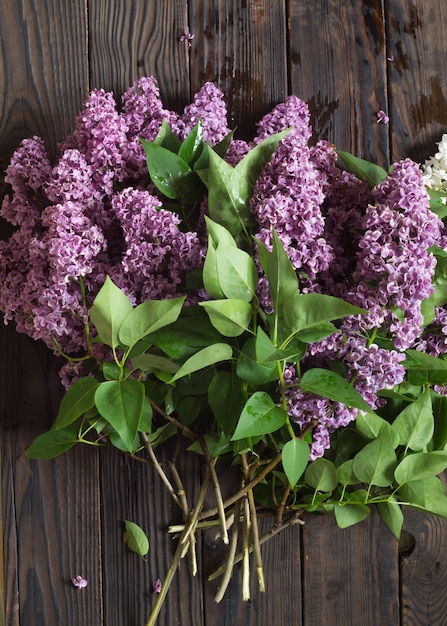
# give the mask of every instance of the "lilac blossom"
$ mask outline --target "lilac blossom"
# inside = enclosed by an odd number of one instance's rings
[[[146,159],[141,143],[140,138],[152,141],[156,138],[164,119],[170,127],[179,124],[179,115],[165,108],[161,100],[157,81],[152,77],[144,77],[137,80],[124,94],[121,101],[122,109],[121,115],[128,129],[127,134],[127,143],[124,147],[124,156],[128,175],[132,178],[141,180],[143,184],[147,185],[149,179],[146,164]]]
[[[182,42],[186,41],[187,43],[188,48],[191,48],[191,42],[195,35],[190,33],[189,28],[186,28],[183,34],[180,36],[179,41]]]
[[[257,123],[257,135],[253,142],[258,143],[270,135],[280,132],[289,128],[293,128],[293,132],[301,139],[302,145],[306,145],[311,137],[312,133],[310,125],[310,114],[308,106],[301,100],[294,95],[290,95],[284,102],[277,105]]]
[[[439,238],[442,224],[429,209],[428,195],[423,184],[421,171],[415,163],[407,159],[396,164],[391,172],[383,182],[373,189],[372,194],[375,202],[367,207],[364,223],[364,233],[359,243],[359,253],[354,273],[355,287],[348,297],[358,305],[368,309],[369,313],[358,320],[359,327],[366,329],[380,328],[386,320],[394,336],[393,341],[395,348],[404,349],[411,346],[420,334],[423,321],[421,304],[433,291],[432,280],[436,263],[435,257],[428,250]]]
[[[198,209],[199,220],[187,231],[174,211],[168,210],[150,179],[140,138],[155,140],[164,119],[181,141],[201,119],[205,138],[213,146],[230,133],[223,93],[211,83],[205,83],[181,115],[164,108],[155,78],[141,78],[123,95],[119,112],[112,93],[97,89],[90,94],[76,120],[75,132],[61,146],[56,162],[52,166],[41,138],[26,139],[14,154],[6,173],[13,192],[2,201],[1,216],[16,228],[7,241],[0,242],[0,306],[5,322],[14,320],[18,331],[45,342],[47,346],[74,356],[86,354],[87,310],[108,275],[137,304],[151,298],[168,298],[187,294],[189,303],[209,298],[204,290],[186,294],[185,280],[188,273],[202,268],[206,251],[204,219],[207,209],[206,196]],[[396,164],[383,182],[374,188],[338,166],[335,147],[323,140],[310,148],[311,129],[308,105],[292,95],[263,117],[252,142],[232,138],[225,159],[234,167],[253,147],[272,134],[290,128],[256,182],[249,208],[255,219],[254,234],[270,248],[274,228],[300,278],[300,289],[338,296],[366,309],[365,314],[344,319],[339,331],[310,346],[302,364],[304,370],[330,362],[342,364],[348,378],[372,409],[381,407],[379,392],[401,383],[405,377],[403,350],[411,346],[435,355],[447,353],[447,307],[436,307],[433,323],[424,330],[421,305],[432,293],[436,259],[428,249],[435,244],[447,251],[447,231],[429,209],[428,198],[419,166],[407,159]],[[319,458],[329,448],[331,433],[355,420],[357,410],[300,390],[300,380],[293,366],[285,370],[287,407],[299,430],[312,430],[311,459]],[[267,314],[273,311],[266,277],[260,271],[257,295]],[[83,373],[79,363],[68,363],[61,371],[61,379],[66,388]],[[95,344],[92,349],[98,361],[107,358],[106,348]],[[382,336],[393,343],[393,349],[380,348]],[[80,589],[87,582],[78,575],[72,582]],[[78,284],[83,280],[86,303]]]
[[[364,215],[367,207],[372,198],[370,188],[367,182],[359,179],[351,173],[341,169],[337,165],[337,155],[334,146],[324,141],[320,141],[311,150],[310,158],[316,168],[324,198],[321,209],[324,220],[324,238],[333,251],[333,258],[327,270],[320,274],[319,281],[323,292],[339,297],[344,298],[352,283],[352,273],[355,267],[355,262],[364,221]]]
[[[173,127],[174,131],[178,133],[181,139],[188,135],[201,118],[202,121],[204,140],[209,142],[212,146],[225,138],[230,132],[227,120],[227,110],[225,105],[223,92],[216,87],[212,82],[206,82],[195,95],[192,103],[186,106],[182,118],[183,128],[179,125]]]
[[[72,578],[71,582],[77,589],[81,589],[87,587],[88,585],[88,581],[78,574],[76,577]]]
[[[112,195],[114,182],[124,180],[126,176],[125,162],[126,146],[128,142],[127,133],[129,129],[123,116],[118,114],[112,92],[107,92],[102,89],[97,89],[92,91],[84,104],[84,110],[76,117],[76,126],[73,135],[74,146],[83,154],[93,170],[93,180],[96,187],[105,195]]]
[[[324,198],[315,168],[311,162],[309,148],[303,144],[303,139],[299,132],[291,131],[281,142],[261,176],[256,182],[253,194],[250,200],[250,208],[259,226],[258,238],[269,247],[271,245],[272,229],[274,229],[287,252],[294,268],[314,279],[322,271],[328,269],[333,257],[332,250],[324,238],[324,219],[320,209]]]
[[[311,446],[310,459],[314,460],[323,455],[330,445],[330,435],[339,428],[347,425],[355,419],[358,410],[308,392],[304,392],[300,390],[299,380],[293,366],[287,366],[284,376],[286,383],[286,394],[288,413],[291,418],[297,425],[301,431],[312,430],[313,438]]]
[[[387,114],[382,110],[379,110],[377,113],[377,122],[385,124],[385,125],[389,123],[389,118]]]
[[[126,249],[123,254],[122,260],[123,278],[121,287],[141,300],[178,295],[182,290],[181,286],[186,272],[202,267],[204,256],[202,246],[196,234],[192,232],[183,233],[178,228],[180,220],[176,214],[161,208],[161,202],[149,193],[128,188],[116,195],[112,202],[112,208],[121,225]]]

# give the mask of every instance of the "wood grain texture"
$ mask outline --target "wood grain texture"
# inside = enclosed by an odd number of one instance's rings
[[[441,0],[433,0],[429,2],[417,2],[409,0],[391,0],[389,4],[388,29],[388,54],[395,58],[388,66],[389,74],[389,91],[391,126],[391,153],[394,161],[407,157],[422,161],[436,151],[435,142],[439,141],[447,126],[447,28],[447,5]]]
[[[371,626],[400,626],[399,603],[399,579],[397,541],[380,521],[378,515],[374,514],[360,525],[340,531],[332,517],[315,517],[303,526],[303,567],[304,625],[309,626],[317,626],[337,623],[346,626],[357,626],[362,623]]]
[[[301,626],[302,606],[301,583],[301,542],[300,527],[296,526],[277,535],[261,547],[261,551],[266,580],[266,592],[260,593],[253,558],[251,562],[250,579],[250,601],[243,601],[241,595],[242,569],[240,563],[236,566],[232,580],[222,601],[217,605],[214,600],[214,596],[219,586],[220,578],[205,584],[205,623],[217,626],[268,626],[278,624],[293,624],[293,626]],[[203,551],[206,562],[216,562],[216,553],[222,552],[222,559],[226,552],[221,549],[220,541],[216,541],[210,533],[206,535]],[[266,532],[272,524],[272,519],[260,520],[260,533]],[[207,567],[208,572],[215,569]]]
[[[49,0],[43,3],[38,0],[19,0],[12,2],[8,0],[0,3],[0,135],[1,139],[0,170],[4,169],[12,152],[21,140],[34,134],[43,135],[50,152],[54,152],[57,143],[72,129],[74,118],[86,93],[88,82],[87,19],[86,0],[67,3],[56,0]]]
[[[60,387],[54,360],[44,347],[25,338],[15,336],[11,327],[1,333],[0,352],[8,355],[8,360],[2,359],[0,390],[0,400],[2,427],[2,474],[5,569],[6,626],[53,624],[61,623],[87,625],[94,619],[101,623],[102,606],[100,581],[101,559],[99,524],[99,488],[97,455],[86,455],[80,447],[53,461],[32,461],[24,455],[24,451],[34,438],[49,426],[56,412],[60,395]],[[80,594],[71,583],[71,578],[80,573],[90,581],[89,594]]]
[[[287,95],[287,65],[286,48],[287,42],[285,1],[281,0],[273,2],[269,0],[190,0],[189,5],[191,32],[195,35],[191,49],[191,84],[194,92],[206,81],[213,81],[225,93],[231,129],[237,125],[239,138],[251,139],[255,130],[255,123],[276,104],[284,100]]]
[[[110,2],[110,0],[96,0],[89,5],[89,37],[90,87],[114,91],[117,98],[139,77],[153,75],[158,81],[163,101],[167,107],[178,110],[188,103],[190,94],[188,63],[188,48],[179,40],[188,25],[187,0],[179,0],[175,2],[151,0],[132,0],[124,2]]]
[[[402,623],[406,626],[435,626],[447,623],[447,607],[445,599],[445,591],[447,587],[447,520],[427,516],[415,511],[406,510],[404,529],[415,538],[415,545],[411,554],[403,558],[401,564],[401,579]]]
[[[167,527],[173,523],[182,523],[181,511],[171,499],[151,465],[137,462],[112,449],[104,449],[101,458],[103,575],[104,595],[104,623],[108,626],[143,626],[157,597],[152,593],[154,580],[159,579],[163,580],[171,562],[177,543],[167,532]],[[196,626],[202,622],[202,578],[192,576],[189,560],[185,558],[180,567],[180,575],[175,577],[169,592],[169,598],[162,610],[158,624],[179,624],[187,626]],[[150,543],[150,550],[146,561],[129,551],[123,540],[124,524],[126,518],[138,524],[147,532]],[[200,475],[199,459],[189,455],[183,455],[178,462],[178,471],[183,478],[190,506],[194,506]],[[169,449],[161,451],[160,461],[165,462],[170,458]],[[201,550],[198,544],[197,560],[201,564]],[[197,475],[197,482],[190,479]]]
[[[335,144],[339,149],[346,150],[366,159],[371,159],[383,166],[387,166],[389,147],[387,126],[377,124],[377,113],[380,109],[387,110],[385,23],[383,4],[380,0],[369,0],[365,2],[332,0],[312,4],[312,10],[307,2],[291,2],[289,6],[290,16],[290,75],[292,92],[307,102],[310,107],[315,139],[325,139]]]

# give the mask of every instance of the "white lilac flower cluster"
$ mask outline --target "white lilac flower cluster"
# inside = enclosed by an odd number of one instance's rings
[[[223,95],[211,82],[204,85],[181,115],[164,108],[154,78],[141,78],[123,95],[119,111],[113,95],[97,89],[89,95],[71,136],[61,145],[56,164],[51,164],[42,140],[36,137],[24,141],[13,156],[5,177],[13,192],[2,201],[1,216],[17,228],[7,241],[0,242],[0,306],[5,322],[14,320],[19,331],[73,356],[85,349],[86,306],[90,305],[106,277],[110,276],[135,304],[151,298],[161,299],[186,294],[185,276],[202,267],[207,243],[200,223],[194,232],[181,227],[179,216],[164,207],[159,192],[150,181],[140,137],[153,142],[165,119],[175,135],[182,141],[201,118],[205,139],[214,146],[230,132]],[[338,166],[336,148],[323,140],[310,147],[311,131],[308,106],[293,95],[260,120],[254,141],[232,140],[225,158],[232,166],[265,137],[291,127],[256,183],[249,207],[257,222],[252,233],[270,247],[274,228],[298,273],[301,292],[317,292],[340,297],[367,310],[365,316],[352,316],[343,322],[343,331],[310,345],[300,370],[329,361],[341,364],[347,376],[373,409],[381,404],[377,393],[404,381],[404,349],[436,344],[438,353],[447,351],[447,314],[444,308],[438,308],[436,339],[422,338],[422,303],[431,293],[436,260],[428,248],[445,240],[442,222],[431,213],[420,167],[408,159],[395,164],[389,176],[374,188]],[[314,424],[311,458],[320,457],[328,447],[331,432],[355,419],[356,410],[299,390],[299,374],[291,364],[285,372],[289,413],[302,429]],[[439,151],[424,171],[442,185],[447,181],[447,141],[442,140]],[[272,311],[264,276],[259,277],[259,297],[267,312]],[[378,340],[387,339],[386,349]],[[206,198],[201,207],[206,212]]]
[[[435,189],[447,191],[447,134],[443,134],[440,142],[437,143],[438,148],[437,152],[426,160],[423,166],[423,178],[427,187]]]

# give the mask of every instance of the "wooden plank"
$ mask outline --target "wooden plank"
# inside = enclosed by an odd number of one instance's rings
[[[17,337],[11,327],[1,332],[1,354],[8,354],[8,360],[1,360],[0,402],[2,418],[2,467],[5,562],[6,624],[10,626],[66,623],[84,625],[101,622],[101,557],[99,531],[98,455],[86,454],[80,447],[53,461],[31,461],[24,454],[25,449],[38,434],[48,428],[56,412],[60,394],[60,388],[54,360],[46,348],[21,336]],[[89,579],[88,594],[74,588],[70,579],[79,574]]]
[[[313,517],[303,528],[303,536],[304,624],[330,625],[336,622],[345,626],[355,626],[359,624],[397,626],[401,624],[399,614],[399,592],[398,547],[397,542],[375,513],[361,524],[341,531],[337,526],[333,517]]]
[[[105,448],[101,457],[102,523],[102,547],[106,557],[103,563],[104,611],[104,623],[108,626],[141,626],[145,624],[157,596],[152,593],[154,580],[159,579],[163,581],[178,543],[166,531],[170,524],[183,522],[180,510],[170,497],[150,464],[139,463],[113,449]],[[181,624],[185,626],[195,626],[202,623],[202,607],[201,552],[199,543],[197,547],[197,556],[200,572],[197,577],[192,576],[189,558],[184,558],[172,584],[158,621],[159,625]],[[146,561],[128,550],[123,541],[124,522],[126,518],[139,524],[146,532],[150,542],[150,550]],[[178,460],[178,471],[183,478],[190,508],[194,506],[200,474],[199,459],[191,454],[181,456]],[[170,457],[170,447],[161,451],[161,461],[165,463]]]
[[[2,482],[6,603],[6,623],[10,626],[22,624],[88,624],[101,622],[100,553],[98,537],[99,505],[97,476],[98,468],[97,458],[75,451],[54,462],[32,462],[23,455],[25,448],[39,432],[50,426],[56,412],[60,391],[55,361],[44,347],[16,334],[11,327],[0,329],[1,366]],[[54,154],[57,143],[69,133],[88,86],[88,71],[86,37],[86,7],[85,2],[66,4],[51,0],[42,4],[36,0],[4,0],[0,5],[0,34],[3,48],[0,57],[0,92],[2,96],[0,113],[1,171],[5,168],[12,152],[22,138],[37,134],[43,137],[50,152]],[[89,594],[79,592],[71,585],[70,578],[81,573],[90,579]]]
[[[253,557],[251,561],[250,580],[250,601],[243,601],[241,596],[242,586],[242,564],[235,565],[233,577],[222,601],[218,604],[213,600],[221,579],[205,583],[205,613],[207,622],[216,626],[269,626],[273,624],[293,624],[293,626],[301,626],[302,608],[301,583],[301,544],[300,525],[283,531],[261,546],[261,551],[265,577],[266,590],[263,594],[259,591]],[[214,571],[224,558],[227,550],[223,550],[221,541],[215,539],[211,533],[207,533],[204,545],[204,558],[208,572]],[[260,534],[267,531],[272,523],[272,519],[259,520]]]
[[[273,2],[268,0],[190,0],[189,5],[191,31],[194,35],[191,50],[191,86],[195,93],[205,81],[211,81],[224,91],[228,110],[230,127],[238,126],[238,137],[251,139],[255,131],[255,123],[276,104],[284,100],[287,95],[286,28],[285,2],[281,0]]]
[[[380,0],[369,0],[365,2],[329,0],[325,2],[292,2],[289,7],[290,37],[289,61],[292,92],[309,104],[315,140],[325,139],[335,144],[337,148],[351,152],[360,157],[373,160],[383,166],[388,164],[389,143],[387,127],[377,123],[377,113],[380,109],[387,110],[386,56],[383,4]]]
[[[431,0],[421,3],[408,0],[392,0],[388,4],[389,9],[388,28],[388,55],[394,57],[394,61],[388,64],[389,81],[392,157],[394,161],[407,157],[421,162],[436,151],[435,144],[447,129],[447,90],[445,78],[447,74],[447,33],[445,28],[447,21],[447,7],[443,0]]]
[[[0,37],[2,44],[0,55],[0,92],[1,96],[0,121],[1,148],[0,153],[0,171],[4,170],[12,152],[23,138],[43,134],[49,150],[53,153],[57,143],[71,131],[74,118],[85,95],[88,77],[88,64],[86,44],[86,7],[84,2],[64,3],[54,0],[43,3],[38,0],[3,0],[0,4]]]
[[[406,626],[433,626],[447,623],[447,607],[445,599],[445,591],[447,587],[447,520],[410,510],[405,512],[405,522],[404,529],[413,536],[415,543],[413,551],[409,555],[402,557],[401,568],[401,581],[402,623]]]
[[[187,25],[187,4],[179,2],[157,2],[157,0],[134,0],[127,2],[110,2],[110,0],[99,0],[89,4],[89,33],[90,87],[114,91],[117,101],[126,89],[138,78],[144,76],[154,76],[158,81],[163,101],[168,108],[179,111],[189,100],[188,49],[179,40]]]

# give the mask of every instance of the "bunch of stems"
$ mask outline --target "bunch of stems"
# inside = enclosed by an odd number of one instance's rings
[[[285,488],[281,499],[276,505],[275,510],[268,513],[274,515],[274,522],[264,534],[260,535],[258,523],[260,512],[256,505],[253,490],[281,461],[281,451],[276,451],[273,457],[262,461],[257,457],[245,453],[240,455],[241,478],[238,490],[228,498],[223,499],[218,475],[216,469],[217,457],[212,457],[203,437],[177,421],[173,416],[167,415],[158,407],[154,405],[154,409],[178,428],[179,433],[198,442],[202,451],[205,467],[199,493],[194,506],[190,507],[185,487],[177,468],[176,461],[181,446],[179,437],[172,456],[167,463],[169,476],[164,466],[158,459],[147,435],[142,435],[143,443],[148,457],[147,461],[152,464],[167,490],[182,512],[183,523],[169,527],[168,532],[178,535],[178,544],[147,622],[146,626],[155,626],[157,620],[176,572],[183,558],[189,555],[193,576],[198,572],[196,555],[197,533],[211,527],[217,527],[220,538],[228,548],[224,564],[209,576],[207,580],[213,580],[221,576],[221,582],[214,599],[217,603],[223,599],[231,578],[234,566],[242,560],[242,600],[250,600],[250,554],[254,555],[258,587],[261,592],[265,592],[265,580],[260,546],[287,527],[300,523],[302,511],[294,511],[286,516],[287,509],[286,505],[291,488]],[[215,503],[215,507],[204,509],[205,501],[210,486],[212,487]]]

